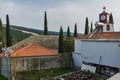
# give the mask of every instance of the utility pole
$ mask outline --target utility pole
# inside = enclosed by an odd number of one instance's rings
[[[101,55],[99,58],[99,62],[98,66],[97,73],[98,74],[100,70],[99,67],[100,69],[100,65],[102,57]]]

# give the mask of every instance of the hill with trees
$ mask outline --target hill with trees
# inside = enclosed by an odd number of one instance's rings
[[[11,29],[10,27],[11,31],[12,39],[13,44],[14,44],[25,39],[26,38],[30,37],[32,34],[30,33],[25,33],[24,31],[35,33],[39,35],[43,35],[44,31],[45,30],[34,29],[20,26],[10,25]],[[59,32],[53,31],[48,31],[48,34],[51,35],[55,36],[59,36]],[[6,36],[6,27],[3,23],[3,31]],[[75,36],[74,35],[74,33],[70,32],[71,37]],[[67,32],[63,32],[64,36],[68,35],[67,34]],[[83,35],[79,33],[78,33],[78,35]]]
[[[13,29],[11,29],[11,32],[13,44],[14,44],[22,40],[23,40],[28,37],[32,35],[33,34],[24,33],[21,31]],[[3,27],[3,31],[6,36],[6,27]]]
[[[11,25],[11,28],[21,30],[35,33],[41,35],[44,33],[44,30],[35,29],[31,28],[23,27],[21,26]],[[49,36],[50,35],[54,35],[58,36],[59,34],[59,32],[55,31],[48,31]],[[70,32],[71,36],[74,36],[74,33],[71,32],[71,34]],[[67,32],[64,32],[64,35],[67,35]],[[78,35],[83,35],[80,33],[78,33]]]

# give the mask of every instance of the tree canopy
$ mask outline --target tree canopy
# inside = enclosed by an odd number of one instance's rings
[[[91,24],[90,33],[93,32],[93,25],[91,21]]]
[[[78,33],[77,35],[77,24],[75,24],[74,31],[74,37],[77,37]]]
[[[86,17],[85,26],[85,30],[84,35],[88,35],[89,33],[89,26],[88,17]]]
[[[109,17],[109,22],[113,24],[114,22],[112,14],[112,12]]]
[[[47,18],[47,14],[45,10],[44,21],[44,35],[48,35],[48,27]]]
[[[6,16],[6,46],[8,47],[12,46],[12,38],[10,28],[9,16],[7,14]]]
[[[64,38],[62,26],[60,27],[59,36],[59,41],[58,46],[59,44],[58,52],[60,53],[64,53]]]
[[[67,32],[67,37],[70,37],[70,29],[68,25]]]

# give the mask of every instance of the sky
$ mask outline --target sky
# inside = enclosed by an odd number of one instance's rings
[[[95,22],[99,20],[99,15],[103,10],[103,6],[107,7],[106,8],[106,12],[110,13],[112,12],[114,20],[114,27],[115,31],[120,31],[120,8],[120,0],[0,0],[0,16],[4,25],[6,22],[6,14],[8,14],[10,19],[10,23],[11,25],[15,25],[22,26],[30,28],[39,29],[43,30],[44,28],[44,11],[48,12],[47,13],[48,25],[48,30],[51,31],[59,31],[61,24],[62,26],[64,31],[66,31],[68,26],[70,27],[70,31],[73,32],[74,30],[74,26],[76,22],[77,24],[78,32],[80,33],[84,33],[85,22],[85,18],[88,17],[89,21],[89,26],[92,21],[94,26]]]

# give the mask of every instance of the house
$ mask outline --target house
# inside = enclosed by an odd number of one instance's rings
[[[20,47],[15,49],[10,53],[10,57],[3,55],[2,56],[2,65],[1,74],[8,78],[9,78],[9,76],[15,77],[15,73],[21,71],[39,70],[44,69],[48,69],[57,68],[61,67],[60,60],[60,58],[57,52],[54,51],[38,45],[36,44],[30,43],[32,44],[30,44],[23,46]]]
[[[60,66],[58,62],[58,53],[54,51],[48,49],[37,45],[38,44],[31,44],[33,43],[27,45],[16,49],[10,54],[11,60],[10,59],[11,65],[11,71],[13,71],[14,69],[15,72],[20,71],[31,70],[35,70],[48,69],[55,68],[59,68]]]
[[[108,13],[105,11],[105,7],[104,6],[103,11],[100,15],[99,13],[99,22],[96,23],[96,27],[92,33],[88,35],[85,35],[74,38],[75,42],[74,49],[75,47],[75,51],[73,52],[73,56],[74,64],[76,67],[81,68],[82,66],[82,64],[84,64],[96,67],[96,72],[99,73],[107,75],[113,75],[120,71],[120,61],[119,63],[120,59],[120,32],[114,32],[114,27],[113,23],[114,24],[112,15]]]

